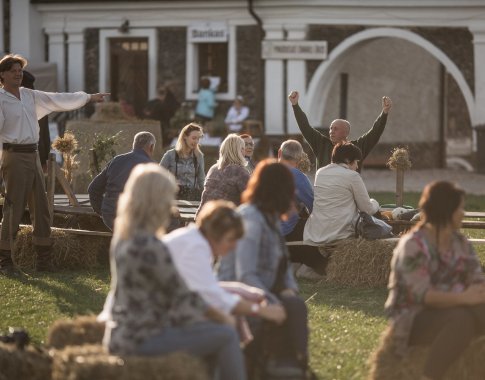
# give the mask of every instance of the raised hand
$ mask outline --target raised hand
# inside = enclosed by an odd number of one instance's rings
[[[387,114],[391,108],[392,106],[392,102],[390,98],[386,96],[383,96],[382,99],[382,108],[383,112]]]
[[[299,96],[299,95],[298,91],[291,91],[289,95],[288,94],[288,98],[292,105],[294,105],[298,104]]]

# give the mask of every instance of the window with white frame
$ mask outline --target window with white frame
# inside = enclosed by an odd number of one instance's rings
[[[196,99],[200,84],[200,79],[207,76],[211,81],[211,87],[216,90],[216,98],[222,100],[233,99],[235,95],[235,45],[232,31],[229,31],[225,23],[200,23],[189,26],[188,31],[187,70],[186,95],[188,99]]]

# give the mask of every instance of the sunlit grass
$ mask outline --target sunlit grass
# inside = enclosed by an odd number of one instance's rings
[[[384,287],[368,289],[338,287],[328,284],[314,284],[307,282],[301,282],[301,294],[307,301],[309,311],[311,367],[323,379],[365,379],[368,370],[367,359],[378,343],[378,338],[386,324],[383,306],[388,292]],[[45,340],[48,328],[57,319],[100,312],[109,288],[109,271],[107,266],[93,271],[80,271],[53,273],[11,277],[0,276],[0,332],[5,333],[9,326],[23,327],[27,329],[35,344],[42,344]],[[470,211],[485,211],[485,197],[468,196],[466,209]],[[374,193],[370,194],[381,203],[393,203],[393,193]],[[485,239],[485,230],[463,230],[468,237]],[[407,193],[404,198],[406,203],[415,207],[420,196],[416,193]],[[476,249],[481,261],[485,264],[485,245],[475,245]]]

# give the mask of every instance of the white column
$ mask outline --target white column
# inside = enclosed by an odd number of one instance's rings
[[[299,105],[304,109],[306,90],[306,65],[305,60],[287,60],[286,85],[287,83],[286,95],[293,90],[297,90],[300,95]],[[306,25],[288,25],[284,27],[287,31],[287,40],[305,40],[306,36]],[[287,125],[287,130],[289,134],[293,134],[300,133],[298,126],[295,119],[293,110],[290,102],[286,101]]]
[[[69,31],[67,40],[68,44],[68,82],[66,88],[68,92],[83,91],[85,87],[84,78],[84,65],[85,61],[84,46],[84,34],[83,30],[79,30],[75,31]]]
[[[5,53],[4,38],[4,17],[3,6],[4,0],[0,0],[0,52],[1,54]]]
[[[478,26],[470,29],[473,34],[474,56],[474,75],[475,81],[474,85],[475,99],[475,110],[472,119],[474,125],[485,125],[485,26]]]
[[[10,49],[12,53],[20,54],[32,62],[44,62],[44,35],[42,32],[40,15],[30,3],[30,0],[16,0],[10,2]]]
[[[49,37],[48,45],[49,53],[49,62],[56,63],[57,65],[57,84],[58,86],[57,91],[62,92],[66,91],[64,72],[65,74],[65,54],[64,39],[64,35],[63,31],[59,29],[49,30],[46,31]]]
[[[265,62],[265,133],[268,135],[279,135],[284,134],[284,114],[285,110],[284,105],[285,90],[284,85],[284,64],[282,59],[267,59]],[[266,35],[265,40],[284,40],[284,32],[281,25],[270,25],[265,27]]]

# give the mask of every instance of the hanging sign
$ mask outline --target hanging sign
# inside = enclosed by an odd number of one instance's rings
[[[227,24],[222,22],[208,22],[206,23],[201,23],[190,25],[188,28],[188,41],[192,43],[199,43],[222,42],[227,42],[228,38],[228,31]]]
[[[262,50],[262,58],[265,59],[310,60],[323,60],[327,58],[327,41],[273,41],[263,41]]]

